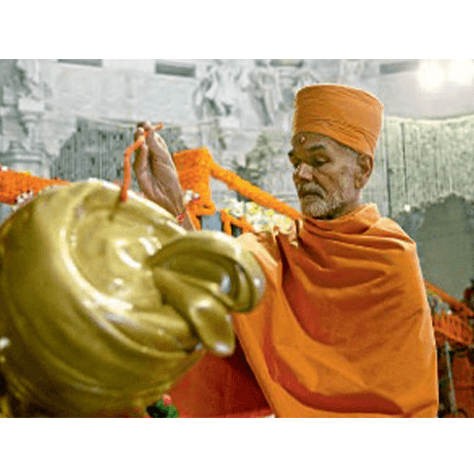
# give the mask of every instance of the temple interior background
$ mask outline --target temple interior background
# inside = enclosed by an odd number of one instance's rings
[[[138,121],[164,122],[162,134],[172,152],[207,146],[215,161],[298,209],[287,156],[290,146],[292,109],[295,92],[302,86],[318,83],[338,83],[362,88],[376,95],[385,105],[384,124],[376,155],[374,175],[364,193],[364,202],[375,202],[384,216],[393,218],[417,241],[424,277],[459,300],[474,274],[474,93],[473,60],[355,59],[185,59],[168,60],[48,59],[42,60],[0,59],[0,164],[14,170],[27,171],[36,176],[76,181],[93,177],[116,181],[121,179],[124,149],[133,141],[133,131]],[[218,208],[236,194],[214,180],[211,184],[213,200]],[[2,204],[0,218],[5,219],[12,209]]]

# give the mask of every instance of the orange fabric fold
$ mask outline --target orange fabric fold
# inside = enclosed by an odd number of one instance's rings
[[[264,269],[267,280],[267,292],[263,302],[251,315],[235,315],[235,326],[248,361],[274,413],[279,417],[436,417],[438,405],[436,348],[433,329],[415,244],[396,223],[380,216],[375,205],[367,205],[347,216],[333,221],[320,221],[308,218],[298,224],[293,234],[246,234],[239,240],[255,254]]]
[[[173,403],[177,408],[182,418],[248,418],[263,417],[272,414],[271,410],[247,361],[240,345],[237,340],[235,353],[229,358],[221,359],[211,354],[207,354],[178,382],[170,393]]]
[[[192,417],[262,416],[271,412],[280,417],[298,418],[309,417],[435,417],[438,409],[437,360],[433,327],[415,244],[394,221],[381,217],[375,205],[367,205],[340,219],[324,221],[309,218],[299,221],[291,234],[244,234],[239,241],[254,254],[264,269],[267,281],[267,290],[263,302],[250,314],[234,314],[234,323],[241,345],[232,358],[221,360],[209,355],[189,373],[172,392],[172,399],[184,415]]]
[[[383,105],[376,97],[362,90],[342,85],[322,85],[304,87],[296,95],[293,125],[293,135],[303,132],[312,132],[327,136],[357,151],[374,157],[382,123]]]

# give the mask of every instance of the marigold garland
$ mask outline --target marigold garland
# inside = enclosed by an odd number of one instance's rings
[[[198,148],[200,149],[188,150],[176,153],[173,157],[178,173],[181,186],[184,191],[190,190],[199,195],[199,198],[189,203],[187,207],[190,217],[197,231],[201,229],[201,225],[198,217],[204,215],[213,215],[216,211],[215,205],[212,201],[210,186],[210,168],[213,162],[212,158],[209,152],[206,148]]]
[[[232,235],[232,225],[241,228],[243,233],[254,232],[254,229],[250,223],[248,223],[244,216],[237,218],[233,216],[226,211],[221,209],[220,213],[223,226],[223,230],[227,235]]]
[[[71,183],[62,180],[38,178],[26,172],[19,172],[11,170],[3,171],[0,171],[0,202],[5,204],[14,205],[16,202],[17,197],[32,190],[35,196],[41,191],[50,186],[63,186]]]
[[[200,148],[175,153],[174,158],[180,181],[183,190],[191,190],[199,194],[200,198],[188,206],[188,210],[195,226],[199,231],[201,227],[198,216],[215,214],[216,210],[210,189],[210,178],[212,177],[225,183],[228,187],[258,204],[294,219],[298,219],[302,217],[296,210],[255,186],[242,179],[236,174],[219,166],[213,159],[207,148]],[[254,229],[245,221],[234,218],[225,212],[221,212],[225,232],[231,234],[231,224],[238,226],[246,233]]]

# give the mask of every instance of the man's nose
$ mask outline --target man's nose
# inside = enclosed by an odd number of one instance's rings
[[[311,181],[313,178],[312,167],[309,165],[305,163],[300,163],[300,164],[297,168],[294,173],[294,177],[295,181]]]

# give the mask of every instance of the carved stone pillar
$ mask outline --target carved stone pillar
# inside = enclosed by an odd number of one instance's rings
[[[0,130],[1,138],[0,163],[12,169],[28,171],[35,175],[45,177],[49,175],[46,164],[46,154],[43,141],[40,135],[41,125],[46,109],[46,93],[47,85],[43,79],[42,68],[42,60],[23,60],[19,59],[9,64],[4,63],[6,73],[1,90],[2,94],[0,112],[1,125]]]
[[[30,148],[25,146],[21,141],[12,140],[7,151],[0,159],[1,164],[11,169],[18,171],[27,171],[36,176],[44,176],[44,159],[42,150],[38,147]]]

